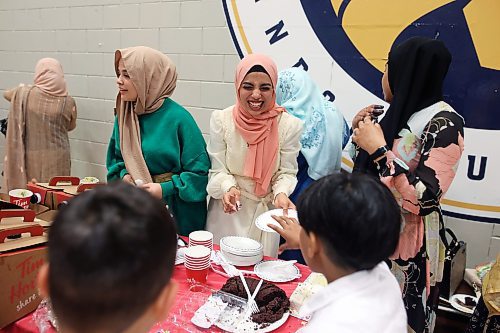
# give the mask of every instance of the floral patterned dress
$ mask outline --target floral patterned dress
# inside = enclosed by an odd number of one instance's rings
[[[407,126],[402,129],[394,141],[392,150],[377,165],[381,179],[392,191],[402,210],[402,229],[398,246],[391,260],[391,269],[400,284],[408,317],[408,332],[425,332],[433,330],[435,316],[432,303],[429,299],[430,287],[441,281],[444,261],[444,245],[440,238],[440,230],[444,228],[440,204],[440,200],[451,184],[456,172],[464,146],[463,119],[447,103],[439,102],[415,114],[432,115],[431,121],[424,121],[410,118]]]
[[[478,301],[468,325],[464,333],[496,333],[500,332],[500,315],[496,314],[490,316],[489,312],[485,304],[482,295]]]

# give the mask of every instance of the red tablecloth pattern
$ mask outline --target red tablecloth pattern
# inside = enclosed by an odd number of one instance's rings
[[[189,291],[190,285],[187,280],[184,265],[176,265],[174,272],[173,277],[179,284],[179,289],[176,301],[171,312],[175,313],[179,312],[179,309],[187,305],[182,303],[189,299],[188,294],[193,293]],[[213,327],[207,330],[199,330],[185,318],[181,318],[184,325],[172,325],[171,315],[165,323],[159,323],[153,327],[150,333],[155,333],[159,332],[160,328],[167,330],[171,333],[180,332],[223,332],[219,329]],[[40,333],[31,313],[23,318],[0,330],[0,333]],[[311,272],[307,266],[297,264],[302,275],[301,278],[285,283],[277,283],[278,286],[284,290],[289,297],[297,287],[298,283],[303,282]],[[288,320],[279,328],[273,332],[279,333],[280,332],[295,332],[303,326],[304,322],[294,317],[290,316]],[[216,290],[220,289],[227,279],[227,278],[210,270],[208,277],[207,286],[212,289]],[[51,328],[44,333],[56,333],[55,329]]]

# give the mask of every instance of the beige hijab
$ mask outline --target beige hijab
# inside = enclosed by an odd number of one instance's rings
[[[14,92],[11,98],[11,102],[8,117],[8,128],[6,136],[6,152],[4,160],[4,189],[7,191],[18,188],[26,188],[28,173],[26,169],[26,148],[25,143],[26,123],[26,119],[28,96],[32,86],[20,85]],[[34,78],[34,85],[44,92],[52,96],[63,97],[68,95],[62,67],[58,60],[51,58],[42,58],[36,63]]]
[[[34,85],[36,86],[46,93],[55,96],[67,96],[67,92],[66,83],[64,76],[63,70],[61,64],[56,59],[50,58],[41,58],[38,62],[35,68]]]
[[[8,117],[8,126],[6,136],[6,151],[4,159],[4,187],[3,192],[7,192],[13,189],[22,188],[26,188],[27,184],[27,180],[25,152],[25,137],[26,123],[25,119],[27,100],[30,86],[20,85],[14,92],[11,101]]]
[[[142,179],[146,184],[152,182],[152,177],[148,169],[142,153],[140,130],[138,116],[153,112],[160,108],[165,98],[171,96],[176,86],[177,77],[176,68],[170,58],[158,51],[148,47],[138,46],[115,51],[115,71],[119,77],[118,64],[121,58],[129,76],[137,91],[138,97],[136,102],[129,102],[121,101],[119,93],[116,102],[116,106],[120,136],[120,147],[127,171],[134,180]]]

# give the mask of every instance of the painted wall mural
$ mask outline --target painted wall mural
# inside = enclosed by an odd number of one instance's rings
[[[281,69],[297,65],[308,71],[324,91],[324,97],[334,101],[349,121],[364,106],[374,103],[388,105],[383,101],[380,82],[390,47],[412,36],[424,36],[442,40],[452,52],[453,59],[445,84],[445,98],[466,120],[465,138],[466,146],[453,184],[443,201],[443,208],[446,215],[475,221],[500,223],[500,38],[500,2],[496,0],[355,0],[223,0],[222,2],[233,41],[240,57],[253,52],[265,53],[273,57]],[[352,163],[345,153],[343,167],[350,170]]]

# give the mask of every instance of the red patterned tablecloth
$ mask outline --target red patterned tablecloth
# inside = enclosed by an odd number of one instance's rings
[[[178,316],[171,316],[180,312],[179,309],[186,307],[190,297],[188,295],[193,293],[189,291],[190,285],[187,280],[184,265],[176,265],[173,277],[179,284],[179,289],[176,301],[167,320],[163,323],[159,323],[153,327],[150,333],[157,333],[160,329],[165,329],[171,333],[178,332],[223,332],[213,327],[207,330],[198,330],[194,325],[189,322],[189,318],[178,318]],[[33,319],[33,315],[30,314],[13,323],[0,331],[0,333],[40,333]],[[299,282],[303,282],[311,272],[307,266],[297,264],[300,270],[302,277],[291,282],[276,284],[285,291],[288,296],[292,294]],[[279,333],[280,332],[295,332],[303,326],[303,322],[291,316],[283,325],[273,332]],[[227,278],[220,275],[210,270],[208,277],[207,286],[213,289],[220,289]],[[172,324],[172,317],[176,317],[178,324]],[[55,329],[50,329],[45,333],[55,333]],[[186,311],[187,315],[191,312]]]

